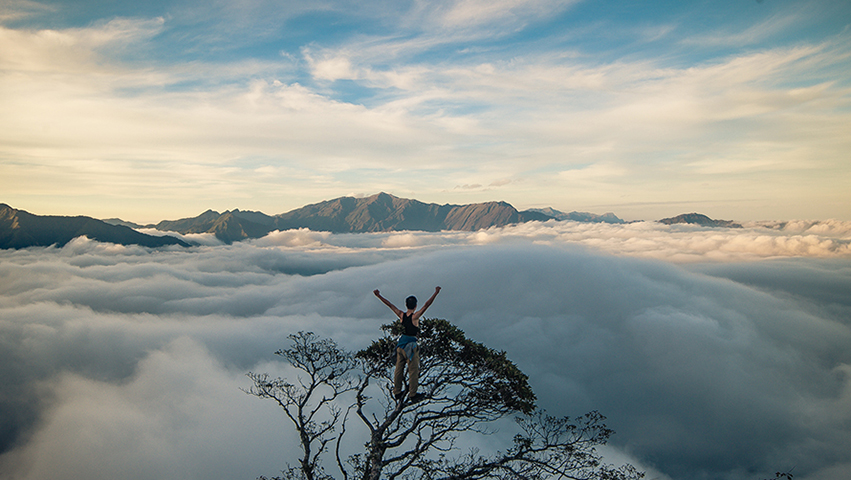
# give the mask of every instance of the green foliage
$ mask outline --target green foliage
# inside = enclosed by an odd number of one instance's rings
[[[421,383],[426,389],[435,375],[431,367],[438,367],[442,385],[435,386],[442,391],[452,386],[462,386],[460,394],[465,396],[466,400],[505,412],[531,413],[535,408],[536,397],[528,383],[528,377],[507,357],[505,352],[491,349],[466,337],[462,330],[443,319],[422,319],[418,339],[421,362]],[[395,363],[396,342],[394,338],[386,335],[355,355],[366,362],[372,367],[390,369]],[[397,336],[403,332],[399,321],[381,328],[390,335]]]

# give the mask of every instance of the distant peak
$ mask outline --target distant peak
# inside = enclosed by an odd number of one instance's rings
[[[397,199],[399,198],[391,194],[389,194],[385,192],[380,192],[378,193],[373,195],[369,197],[367,197],[368,200],[375,199],[375,200],[382,199]]]
[[[624,220],[618,217],[613,212],[608,212],[602,215],[586,212],[573,211],[568,213],[563,212],[550,207],[540,208],[530,209],[530,211],[541,213],[561,221],[573,221],[587,223],[598,223],[621,224],[626,223]]]
[[[709,227],[742,228],[742,225],[728,220],[719,220],[713,219],[703,214],[693,212],[662,219],[657,222],[668,225],[675,224],[694,224]]]

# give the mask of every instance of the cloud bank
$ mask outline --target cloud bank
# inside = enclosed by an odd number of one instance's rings
[[[503,350],[528,374],[542,406],[555,415],[576,415],[598,408],[617,432],[608,455],[637,463],[662,479],[724,478],[733,480],[769,477],[775,471],[795,467],[795,478],[840,480],[850,466],[851,371],[851,258],[840,248],[779,255],[729,249],[734,245],[753,243],[755,229],[703,231],[654,225],[628,225],[637,240],[620,239],[595,249],[584,225],[541,224],[479,233],[340,235],[302,231],[280,232],[254,242],[158,250],[110,245],[78,238],[61,249],[42,248],[0,252],[0,449],[0,475],[13,479],[126,477],[131,479],[244,478],[275,474],[296,458],[290,427],[276,407],[239,391],[249,385],[245,371],[286,372],[270,353],[287,344],[287,334],[306,329],[334,338],[350,349],[361,349],[379,334],[378,327],[392,318],[370,293],[375,287],[399,302],[410,293],[425,295],[437,284],[445,289],[428,314],[452,321],[474,339]],[[815,235],[847,246],[847,225],[802,224],[766,230],[777,248],[788,247],[788,237]],[[647,255],[627,255],[623,250],[634,242],[647,246]],[[701,239],[690,244],[686,238],[712,235],[726,239],[713,243]],[[684,261],[680,264],[657,260],[667,256]],[[570,244],[569,235],[586,237]]]
[[[435,232],[399,232],[345,235],[297,230],[272,233],[251,243],[258,246],[301,246],[310,249],[346,248],[365,249],[435,249],[447,246],[510,244],[516,242],[556,245],[568,243],[583,245],[618,255],[652,258],[680,263],[691,262],[749,260],[780,257],[842,258],[851,255],[851,222],[827,220],[823,221],[749,222],[741,229],[711,228],[685,224],[665,225],[654,222],[640,222],[625,224],[587,223],[568,221],[531,222],[472,232],[453,231]],[[181,236],[186,242],[194,239]]]

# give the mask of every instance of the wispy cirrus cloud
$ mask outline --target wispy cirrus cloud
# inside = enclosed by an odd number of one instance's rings
[[[0,55],[0,64],[5,70],[19,74],[30,73],[40,73],[65,75],[106,73],[120,73],[113,54],[135,42],[142,42],[161,32],[164,21],[161,17],[154,19],[114,19],[91,27],[54,30],[37,30],[11,29],[0,26],[0,41],[5,47]]]
[[[481,10],[479,3],[411,4],[377,7],[355,14],[351,3],[331,3],[271,12],[281,26],[241,40],[263,44],[259,54],[242,56],[220,50],[216,40],[203,40],[207,24],[227,21],[224,3],[202,13],[187,4],[158,16],[97,19],[84,26],[37,28],[2,27],[0,98],[7,107],[0,116],[0,169],[9,182],[6,201],[37,212],[56,200],[49,192],[63,191],[85,209],[57,213],[122,216],[104,205],[155,209],[167,217],[187,216],[212,207],[281,211],[348,192],[393,191],[396,195],[461,203],[492,200],[486,189],[453,189],[454,185],[489,185],[508,178],[499,198],[520,206],[548,204],[560,209],[589,209],[595,205],[631,204],[633,211],[616,213],[635,219],[661,215],[645,205],[681,200],[696,210],[704,198],[721,197],[724,203],[750,212],[744,218],[841,217],[848,116],[849,86],[840,80],[849,59],[849,43],[842,35],[710,53],[689,60],[673,55],[598,55],[583,38],[602,34],[609,24],[588,21],[573,3],[499,2]],[[519,34],[503,45],[488,29],[524,32],[554,16],[573,21],[580,36],[549,33],[531,39]],[[334,27],[334,37],[285,36],[286,24],[301,21]],[[589,186],[557,173],[590,169],[620,171]],[[261,2],[246,10],[232,28],[245,28],[268,5]],[[672,23],[665,19],[624,30],[634,32]],[[87,200],[86,191],[118,200],[106,203]],[[223,194],[248,203],[220,205]],[[461,21],[473,11],[482,11],[475,21]],[[779,23],[777,31],[792,30],[791,22]],[[740,32],[750,27],[737,23],[728,27]],[[769,214],[770,207],[790,212],[784,215]],[[680,33],[664,27],[673,42]],[[740,217],[731,207],[723,217]],[[48,191],[38,198],[27,192]],[[417,189],[407,179],[418,178]],[[197,54],[199,44],[210,48]]]
[[[0,5],[0,22],[7,22],[20,20],[38,14],[42,14],[51,12],[55,12],[56,9],[49,6],[41,2],[29,0],[4,0]]]
[[[528,22],[533,22],[561,12],[578,2],[577,0],[499,0],[495,1],[473,0],[454,0],[442,2],[415,2],[414,17],[425,20],[417,23],[433,28],[438,32],[453,31],[469,32],[478,29],[480,36],[484,31],[493,34],[495,29],[502,29],[510,25],[508,33],[525,27]]]

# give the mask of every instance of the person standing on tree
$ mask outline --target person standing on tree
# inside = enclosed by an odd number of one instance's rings
[[[394,387],[393,392],[395,400],[400,401],[404,395],[402,388],[404,377],[405,364],[407,363],[409,388],[408,389],[408,399],[412,402],[417,402],[423,399],[423,395],[417,393],[419,374],[419,352],[417,342],[417,338],[419,331],[419,319],[431,305],[442,288],[437,285],[433,294],[425,303],[420,310],[416,311],[417,299],[414,295],[407,297],[405,303],[407,311],[403,312],[381,295],[377,288],[373,292],[385,305],[389,307],[400,320],[403,327],[403,332],[398,341],[396,351],[396,362],[394,376]]]

